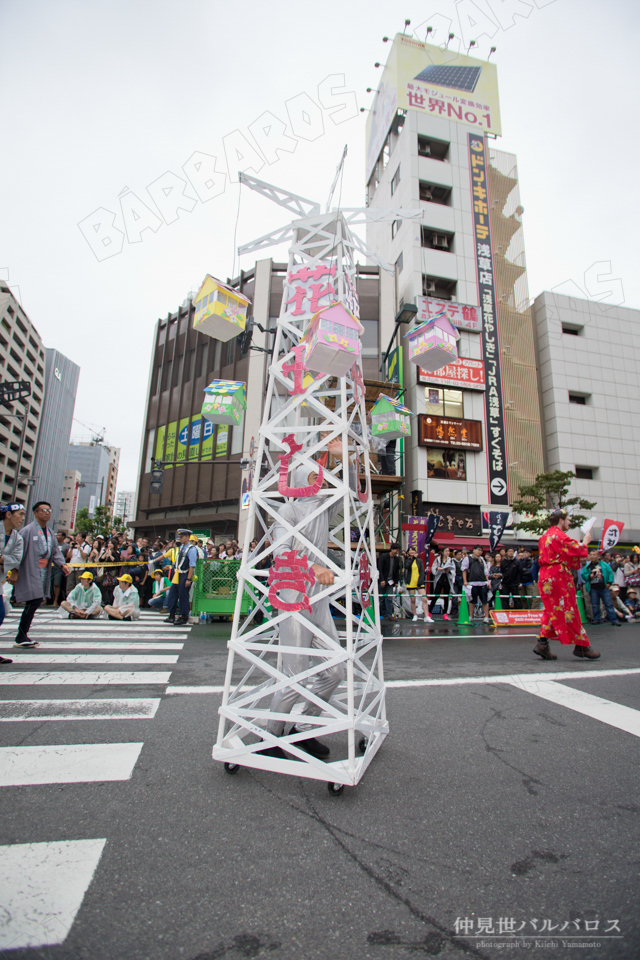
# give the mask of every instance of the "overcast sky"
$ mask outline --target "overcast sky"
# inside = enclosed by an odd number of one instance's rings
[[[438,43],[447,31],[476,41],[482,59],[496,45],[503,134],[496,145],[518,156],[530,296],[551,288],[600,297],[609,289],[629,307],[640,308],[637,234],[639,147],[637,60],[639,5],[633,0],[478,0],[390,3],[386,0],[275,0],[225,0],[61,2],[54,0],[0,0],[2,148],[0,268],[44,340],[82,367],[75,416],[89,426],[106,428],[107,442],[122,448],[119,489],[135,488],[153,328],[157,318],[175,309],[209,272],[225,279],[234,267],[234,229],[241,244],[287,222],[288,212],[243,189],[239,208],[238,184],[204,174],[208,161],[195,153],[217,157],[216,171],[227,172],[223,137],[247,135],[249,127],[268,110],[268,126],[288,122],[287,101],[299,135],[257,172],[258,177],[324,203],[344,144],[349,148],[342,189],[342,205],[358,206],[364,202],[364,115],[345,102],[340,123],[321,83],[329,76],[344,74],[345,92],[354,91],[358,108],[372,104],[366,87],[376,87],[389,46],[381,38],[403,30],[405,16],[421,41],[430,22]],[[190,185],[179,213],[154,208],[150,195],[176,197],[185,164],[196,178],[194,163],[203,175],[197,190]],[[585,271],[600,261],[610,261],[615,283],[585,289]],[[88,233],[100,207],[104,224],[88,244],[78,224]],[[314,123],[313,140],[301,138],[304,112]],[[120,195],[131,226],[129,236],[112,231],[124,226]],[[88,430],[74,422],[73,439],[89,439]],[[93,250],[117,250],[117,254],[99,260]],[[240,265],[249,268],[254,258],[244,257]]]

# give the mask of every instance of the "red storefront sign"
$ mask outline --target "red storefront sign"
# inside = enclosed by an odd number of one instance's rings
[[[419,383],[463,389],[469,389],[486,390],[484,361],[461,358],[432,373],[419,368],[418,377]]]

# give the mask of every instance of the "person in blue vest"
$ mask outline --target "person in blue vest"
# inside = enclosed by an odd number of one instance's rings
[[[171,588],[168,597],[168,617],[163,621],[167,623],[184,624],[188,623],[190,606],[189,593],[193,580],[198,557],[197,548],[190,541],[192,530],[182,528],[177,531],[180,545],[176,558]],[[176,619],[175,614],[179,604],[180,616]]]

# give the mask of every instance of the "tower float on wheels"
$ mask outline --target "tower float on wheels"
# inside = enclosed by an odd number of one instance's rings
[[[291,240],[281,308],[275,332],[263,417],[252,472],[249,509],[216,746],[212,758],[224,762],[228,773],[249,767],[326,781],[332,794],[358,783],[388,733],[385,700],[367,422],[360,352],[355,250],[392,272],[350,229],[352,224],[372,220],[420,217],[420,211],[328,210],[321,214],[319,205],[240,173],[241,182],[296,214],[291,224],[238,249],[240,254]],[[241,622],[240,611],[244,591],[253,599],[251,613]],[[329,754],[323,758],[308,751],[318,736]],[[253,551],[248,548],[254,537],[259,543]]]

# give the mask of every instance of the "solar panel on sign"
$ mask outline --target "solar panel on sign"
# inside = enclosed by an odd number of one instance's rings
[[[429,65],[417,75],[414,79],[442,86],[473,92],[477,84],[482,68],[478,67],[471,67],[436,65]]]

